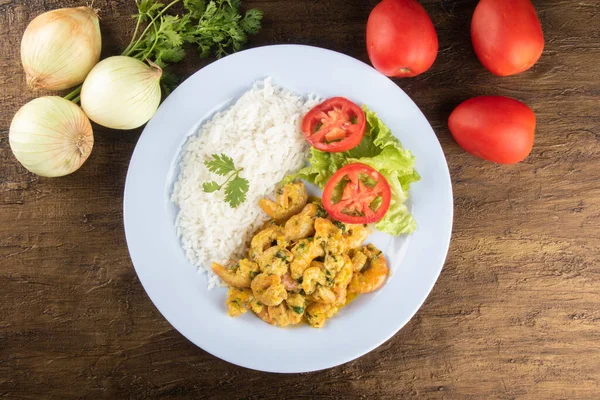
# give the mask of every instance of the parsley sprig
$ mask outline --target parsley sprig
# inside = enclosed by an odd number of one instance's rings
[[[249,188],[249,181],[239,175],[243,168],[236,169],[233,159],[224,154],[212,154],[211,159],[205,161],[204,163],[209,171],[221,176],[227,177],[225,181],[220,184],[215,181],[204,182],[202,185],[204,192],[211,193],[218,191],[225,187],[225,200],[232,208],[236,208],[246,200],[246,194]]]

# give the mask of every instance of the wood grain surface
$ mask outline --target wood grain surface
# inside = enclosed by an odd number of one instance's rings
[[[470,45],[469,27],[476,0],[422,0],[439,33],[440,51],[432,70],[416,78],[395,81],[425,113],[437,134],[447,158],[454,186],[455,218],[451,249],[439,280],[422,309],[398,334],[367,356],[323,372],[289,375],[266,374],[230,365],[197,348],[172,328],[151,303],[135,274],[125,243],[121,212],[126,168],[141,130],[120,133],[95,126],[95,147],[89,160],[75,174],[59,179],[40,178],[28,172],[13,158],[8,141],[8,128],[16,109],[39,94],[27,90],[19,56],[19,41],[28,21],[43,11],[84,4],[80,1],[33,0],[0,0],[0,397],[24,399],[63,398],[253,398],[588,399],[600,398],[600,4],[598,0],[533,0],[545,32],[546,46],[542,57],[532,70],[514,77],[493,77],[477,60]],[[261,8],[265,14],[263,31],[251,40],[250,46],[283,43],[304,43],[336,50],[368,62],[364,42],[365,23],[376,0],[244,0],[244,6]],[[536,112],[538,125],[533,153],[524,162],[511,166],[496,165],[467,155],[453,141],[445,123],[451,110],[464,99],[483,94],[507,95],[523,101]],[[101,9],[105,56],[119,53],[132,35],[135,4],[128,0],[97,0],[94,5]],[[171,70],[187,76],[211,61],[191,57]]]

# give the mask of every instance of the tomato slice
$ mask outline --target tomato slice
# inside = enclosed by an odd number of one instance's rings
[[[305,137],[310,144],[319,150],[327,152],[341,152],[349,150],[357,146],[362,140],[366,126],[366,119],[364,111],[356,104],[346,98],[340,97],[335,97],[327,100],[311,109],[304,117],[302,123],[302,130]]]
[[[376,170],[362,163],[353,163],[345,166],[338,170],[330,179],[324,188],[322,202],[325,209],[331,217],[341,222],[353,224],[363,224],[376,222],[382,219],[389,208],[391,199],[391,189],[386,179]],[[339,197],[334,204],[334,196]],[[374,204],[378,205],[376,209],[372,208]]]

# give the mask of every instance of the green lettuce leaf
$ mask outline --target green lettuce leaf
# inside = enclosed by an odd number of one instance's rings
[[[283,184],[296,179],[303,179],[322,188],[336,171],[343,166],[350,163],[359,162],[370,166],[379,171],[386,179],[390,185],[392,197],[389,209],[384,218],[375,225],[378,230],[395,236],[413,232],[416,228],[416,223],[405,204],[408,197],[407,192],[411,184],[420,180],[420,176],[414,168],[415,159],[411,152],[403,148],[401,143],[377,115],[376,113],[363,106],[367,121],[367,128],[362,141],[358,146],[348,151],[340,153],[327,153],[311,148],[308,161],[309,165],[296,173],[285,178]]]
[[[344,165],[345,159],[339,156],[340,153],[328,153],[320,151],[314,148],[311,148],[308,160],[309,164],[308,166],[298,171],[296,174],[289,175],[281,182],[284,184],[288,183],[296,179],[303,179],[321,188],[323,188],[332,175],[340,168]]]
[[[375,227],[381,231],[396,236],[402,234],[413,232],[416,228],[416,223],[404,202],[407,200],[408,196],[406,192],[402,187],[400,179],[401,174],[397,171],[391,170],[386,168],[377,170],[385,177],[389,184],[391,189],[391,199],[390,206],[383,219],[376,223]],[[360,160],[366,164],[365,159]],[[374,167],[373,165],[367,164]]]

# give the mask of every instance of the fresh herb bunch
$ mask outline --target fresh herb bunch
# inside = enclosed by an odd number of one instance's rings
[[[240,9],[241,0],[175,0],[166,5],[155,0],[136,0],[138,12],[134,17],[137,21],[136,28],[131,42],[124,54],[143,60],[149,58],[162,67],[168,64],[181,61],[185,55],[184,44],[196,45],[202,57],[208,57],[214,50],[215,56],[220,57],[239,50],[247,43],[248,35],[256,34],[261,26],[262,12],[256,9],[249,10],[242,16]],[[181,15],[165,14],[169,9],[182,1],[185,13]],[[142,23],[147,23],[145,30],[138,36],[139,29]]]
[[[255,34],[259,31],[261,26],[262,12],[256,9],[250,9],[243,16],[240,11],[241,0],[174,0],[166,5],[155,0],[135,0],[139,12],[132,17],[136,19],[136,26],[132,39],[123,54],[142,60],[151,60],[162,68],[169,64],[181,61],[185,56],[185,45],[192,45],[198,48],[201,57],[208,57],[212,52],[219,58],[233,52],[239,51],[248,42],[248,36]],[[165,74],[163,81],[164,89],[168,92],[179,83],[175,76],[171,74]],[[180,15],[166,14],[171,8],[179,3],[183,3],[184,14]],[[145,29],[139,34],[142,24],[146,24]]]
[[[221,176],[227,177],[225,181],[221,184],[214,181],[205,182],[201,185],[205,193],[213,193],[225,187],[225,201],[233,208],[237,207],[246,200],[246,196],[249,186],[248,180],[239,176],[243,168],[236,169],[233,159],[224,154],[213,154],[211,159],[204,162],[209,171]]]

